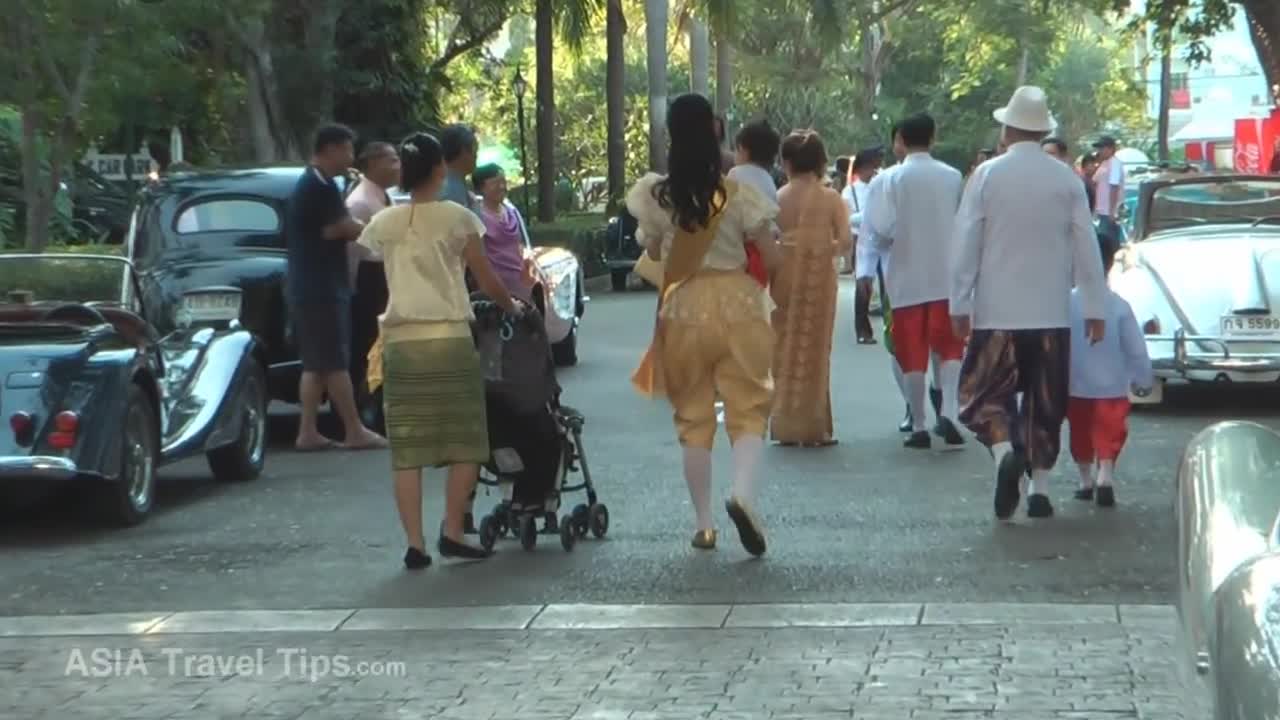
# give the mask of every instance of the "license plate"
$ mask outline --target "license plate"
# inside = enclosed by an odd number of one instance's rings
[[[1221,323],[1221,333],[1224,338],[1241,340],[1280,341],[1280,317],[1269,315],[1239,316],[1222,316]]]

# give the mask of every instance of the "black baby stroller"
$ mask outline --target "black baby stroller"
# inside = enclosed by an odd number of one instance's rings
[[[581,439],[585,419],[579,412],[559,403],[560,393],[542,313],[532,307],[521,319],[513,318],[484,296],[472,294],[472,306],[476,319],[471,327],[485,375],[487,423],[491,455],[481,474],[480,483],[512,492],[479,522],[478,533],[482,547],[491,549],[499,537],[516,536],[527,551],[535,548],[538,534],[558,534],[565,551],[572,550],[577,541],[589,532],[602,539],[609,529],[608,508],[597,500]],[[557,516],[564,493],[586,490],[586,501],[561,518]],[[570,473],[581,472],[581,483],[571,484]]]

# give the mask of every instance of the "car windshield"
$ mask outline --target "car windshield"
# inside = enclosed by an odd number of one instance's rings
[[[1183,183],[1160,188],[1153,192],[1145,234],[1210,224],[1251,225],[1256,223],[1280,226],[1280,178],[1260,178],[1256,179]]]
[[[117,304],[127,307],[131,304],[132,288],[129,264],[122,258],[106,256],[66,255],[50,253],[37,255],[0,255],[0,285],[9,295],[7,301],[41,302],[54,301],[83,303],[94,302]]]

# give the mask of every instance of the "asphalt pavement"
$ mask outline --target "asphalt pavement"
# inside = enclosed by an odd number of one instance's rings
[[[480,565],[437,564],[425,573],[405,573],[400,560],[404,548],[390,493],[386,453],[297,453],[290,450],[295,423],[289,411],[273,418],[273,443],[262,478],[247,485],[217,485],[200,461],[164,469],[154,517],[140,527],[122,530],[96,525],[85,509],[66,504],[4,520],[0,535],[0,615],[227,609],[436,607],[565,603],[1041,602],[1162,604],[1171,602],[1176,577],[1172,482],[1181,448],[1195,432],[1217,419],[1248,418],[1276,427],[1276,394],[1223,388],[1167,393],[1167,406],[1136,414],[1118,473],[1118,508],[1104,511],[1071,499],[1075,471],[1064,451],[1052,489],[1057,517],[1005,526],[992,522],[990,457],[976,442],[960,452],[904,450],[896,427],[903,411],[882,346],[856,346],[852,331],[852,285],[843,281],[831,381],[838,446],[822,449],[767,448],[759,508],[769,531],[769,554],[752,561],[725,531],[718,552],[691,549],[692,517],[667,406],[635,396],[627,379],[652,330],[653,292],[595,293],[586,313],[579,347],[580,365],[561,371],[565,402],[584,412],[590,466],[612,521],[606,540],[585,539],[569,554],[550,536],[531,554],[512,541],[499,542],[499,555]],[[716,495],[728,492],[728,451],[722,434],[715,456]],[[434,523],[441,509],[442,472],[428,472],[428,518]],[[477,508],[484,511],[499,498],[481,495]]]

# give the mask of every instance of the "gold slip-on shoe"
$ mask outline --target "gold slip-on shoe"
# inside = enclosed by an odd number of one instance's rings
[[[717,536],[717,531],[713,529],[711,530],[700,530],[695,533],[692,540],[692,545],[694,548],[707,550],[716,548]]]

